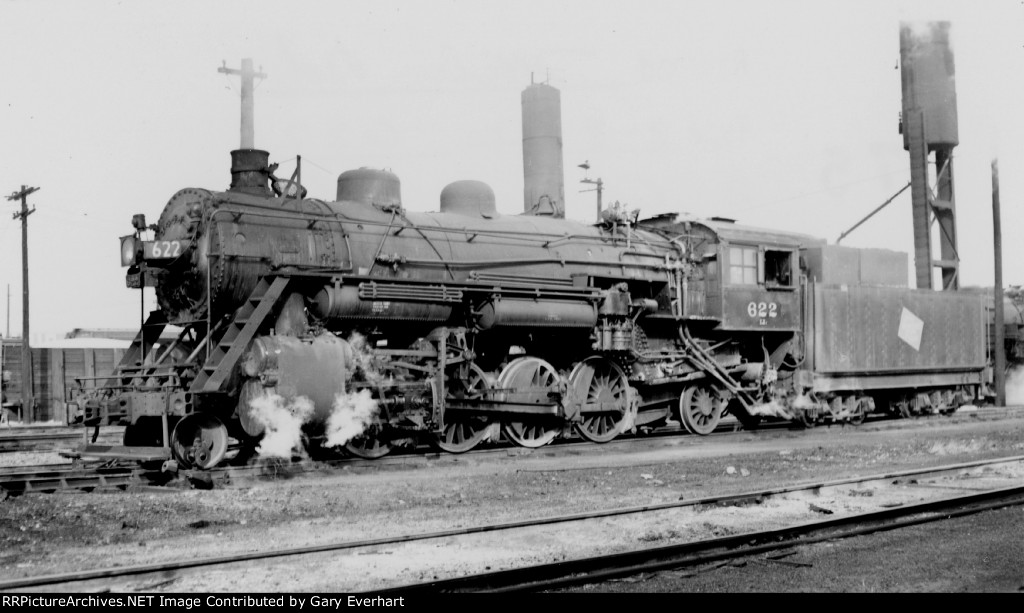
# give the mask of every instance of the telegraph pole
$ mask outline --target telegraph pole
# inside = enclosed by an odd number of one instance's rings
[[[1001,230],[1001,222],[999,192],[998,164],[995,158],[991,164],[994,247],[994,317],[993,325],[994,381],[996,396],[996,406],[1003,407],[1006,401],[1005,378],[1005,326],[1003,298]]]
[[[30,327],[29,322],[29,287],[28,264],[28,241],[27,224],[28,216],[36,210],[34,206],[28,210],[27,201],[27,196],[40,189],[23,185],[20,192],[16,192],[6,198],[10,201],[21,200],[21,210],[13,214],[13,219],[20,219],[22,230],[22,262],[23,296],[22,366],[22,419],[30,422],[34,421],[32,362],[29,340]]]
[[[254,149],[254,78],[264,79],[268,76],[262,72],[262,66],[260,72],[254,72],[252,58],[246,58],[241,60],[241,70],[226,68],[226,61],[222,61],[222,67],[218,68],[218,72],[231,75],[239,75],[241,79],[241,142],[240,149]]]

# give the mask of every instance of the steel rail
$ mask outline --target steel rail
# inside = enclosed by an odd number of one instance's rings
[[[448,530],[391,537],[341,542],[188,560],[99,569],[0,581],[0,590],[21,589],[144,575],[159,574],[166,579],[178,571],[287,557],[330,552],[374,546],[387,545],[570,522],[700,505],[725,504],[767,498],[775,495],[861,482],[952,471],[992,464],[1024,461],[1024,455],[943,466],[894,472],[875,475],[801,484],[745,493],[712,496],[651,505],[628,507]],[[436,586],[456,586],[459,581],[471,581],[470,577],[390,588],[399,591],[435,590]],[[624,559],[620,556],[644,555],[636,551],[610,556],[600,556],[582,560]],[[526,568],[471,576],[487,577],[505,574],[510,578],[517,572],[528,572]],[[656,551],[682,547],[693,547],[695,543],[641,551]],[[577,562],[573,561],[540,566],[534,568],[548,568]],[[808,525],[822,525],[844,521],[846,517],[828,521]],[[711,543],[724,542],[735,537],[696,542]],[[783,532],[802,528],[798,526],[772,532]],[[883,513],[892,513],[893,509],[886,509]]]
[[[72,476],[78,474],[95,474],[106,468],[100,465],[88,466],[77,466],[70,464],[48,464],[44,465],[7,467],[0,469],[0,488],[3,482],[35,478],[49,478],[65,476]],[[114,472],[132,470],[130,467],[106,467],[108,472]]]
[[[97,469],[80,468],[64,471],[26,471],[22,473],[0,474],[0,490],[14,496],[29,493],[52,493],[57,491],[104,488],[122,488],[130,485],[143,483],[147,479],[154,483],[159,483],[167,478],[159,471],[146,471],[135,468],[117,469]]]
[[[563,561],[376,590],[371,593],[385,596],[454,592],[500,592],[549,590],[661,570],[672,569],[749,556],[774,550],[890,530],[954,518],[989,510],[1024,504],[1024,485],[1006,488],[803,524],[785,528],[754,532],[680,544]]]
[[[69,462],[64,463],[60,463],[27,465],[0,466],[0,479],[6,476],[16,474],[24,474],[44,472],[66,471],[73,468],[73,464]]]
[[[75,440],[80,440],[84,437],[79,433],[51,433],[49,434],[27,434],[16,436],[0,436],[0,453],[7,453],[23,451],[30,451],[44,446],[48,444],[57,444]]]
[[[0,435],[0,453],[6,453],[30,451],[41,449],[49,450],[47,446],[82,440],[85,435],[80,428],[77,432],[28,433],[13,435]],[[105,440],[115,436],[120,436],[120,433],[108,433],[101,435]]]

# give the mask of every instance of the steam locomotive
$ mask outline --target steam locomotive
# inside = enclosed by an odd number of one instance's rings
[[[85,425],[125,424],[124,447],[84,446],[83,456],[132,458],[204,469],[223,463],[231,448],[252,449],[277,428],[263,411],[269,398],[302,423],[303,440],[310,451],[337,448],[367,459],[382,456],[395,447],[430,440],[443,451],[459,453],[500,436],[523,447],[539,447],[566,435],[604,443],[621,434],[677,420],[695,434],[709,434],[727,413],[750,428],[767,416],[809,425],[821,420],[860,422],[872,410],[898,413],[949,412],[980,394],[986,380],[985,311],[980,294],[909,290],[905,253],[840,247],[810,236],[745,227],[723,218],[703,220],[670,213],[647,219],[613,206],[593,226],[557,218],[542,207],[520,215],[498,214],[492,189],[477,181],[460,181],[443,188],[439,212],[417,213],[403,207],[397,175],[365,168],[341,174],[334,203],[310,198],[296,181],[279,181],[265,151],[234,150],[229,190],[184,189],[173,195],[154,226],[135,216],[135,233],[120,239],[129,288],[154,287],[160,308],[150,314],[114,374],[86,390],[78,400],[78,420]],[[159,341],[170,325],[181,330],[173,343]]]

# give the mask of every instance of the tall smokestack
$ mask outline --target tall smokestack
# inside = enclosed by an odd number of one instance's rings
[[[530,215],[548,215],[564,219],[565,213],[563,161],[559,90],[546,84],[533,83],[521,93],[524,173],[524,213]]]

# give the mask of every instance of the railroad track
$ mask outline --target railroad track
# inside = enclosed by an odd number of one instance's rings
[[[72,468],[73,464],[66,462],[62,463],[29,465],[0,466],[0,480],[6,475],[36,471],[59,470],[64,470]]]
[[[244,465],[228,465],[201,471],[184,470],[179,474],[200,489],[251,479],[279,476],[290,477],[309,473],[348,468],[367,468],[414,465],[441,461],[458,462],[470,457],[520,455],[553,456],[568,452],[579,446],[592,447],[592,443],[578,440],[562,440],[540,449],[525,449],[506,443],[457,455],[444,453],[425,445],[412,449],[399,451],[385,457],[373,460],[345,457],[317,460],[295,460],[269,459]],[[97,475],[70,464],[51,464],[34,466],[0,467],[0,489],[11,495],[27,493],[51,493],[63,490],[91,490],[100,487],[124,487],[139,483],[153,484],[170,482],[174,475],[165,475],[160,479],[154,478],[156,471],[144,471],[137,467],[124,467],[121,472]],[[609,448],[684,434],[682,426],[667,426],[647,435],[622,437],[604,445]],[[734,435],[737,431],[730,422],[721,426],[711,438]],[[91,466],[94,470],[107,464],[92,462]],[[80,432],[74,436],[81,440]],[[62,437],[68,433],[58,432]]]
[[[81,428],[34,426],[8,427],[0,428],[0,453],[6,453],[32,451],[48,451],[60,449],[84,441],[86,436],[91,436],[92,430],[85,431]],[[102,429],[97,440],[101,442],[120,442],[123,432],[123,428]]]
[[[83,435],[79,433],[20,433],[13,436],[0,436],[0,453],[5,453],[25,451],[52,450],[62,445],[66,445],[83,439]]]
[[[950,519],[989,510],[1024,504],[1024,485],[982,492],[798,525],[781,529],[758,531],[686,543],[583,558],[407,585],[372,592],[385,597],[412,596],[420,594],[471,592],[531,592],[558,589],[657,571],[682,568],[745,557],[825,541],[845,538]]]
[[[0,490],[11,496],[29,493],[51,493],[64,490],[106,490],[114,488],[123,489],[133,485],[158,485],[166,483],[170,476],[160,472],[131,467],[55,465],[20,467],[16,470],[5,470],[0,473]]]
[[[11,495],[30,493],[51,493],[68,490],[91,490],[116,487],[123,489],[133,485],[166,485],[179,476],[201,490],[257,478],[290,477],[319,472],[349,469],[374,469],[386,467],[462,462],[494,456],[554,457],[574,453],[576,449],[592,449],[594,444],[579,440],[561,440],[542,448],[528,449],[505,444],[474,450],[465,454],[447,454],[424,446],[394,453],[379,459],[343,458],[316,460],[295,460],[269,459],[244,465],[228,465],[201,471],[183,470],[177,476],[126,464],[115,471],[108,463],[94,462],[85,465],[55,464],[32,466],[0,467],[0,489]],[[642,442],[656,443],[686,433],[681,426],[667,426],[648,434],[622,437],[601,446],[609,450]],[[750,433],[734,428],[732,424],[723,424],[714,433],[700,439],[711,441]],[[758,432],[789,431],[789,424],[769,425]]]
[[[85,440],[86,436],[91,437],[92,429],[38,426],[16,426],[0,428],[0,453],[35,451],[58,451]],[[622,436],[611,442],[620,444],[662,436],[688,435],[685,429],[678,425],[662,426],[648,433]],[[399,451],[391,455],[369,462],[384,465],[390,462],[401,462],[409,456],[437,455],[437,451],[426,445],[421,445],[414,449]],[[114,427],[100,429],[97,442],[112,444],[120,444],[123,433],[123,427]],[[489,448],[474,450],[470,454],[504,453],[511,449],[519,449],[523,454],[535,451],[518,448],[505,443]],[[1016,413],[1021,407],[977,409],[975,414],[991,417]],[[742,431],[738,422],[727,415],[716,429],[714,434]],[[768,422],[760,425],[757,431],[765,431],[794,429],[793,425],[786,422]],[[561,440],[541,449],[559,448],[567,445],[588,444],[577,439]],[[870,417],[867,423],[891,421],[887,416],[875,415]],[[932,415],[919,417],[914,419],[947,419],[949,416]],[[352,459],[351,463],[363,463],[358,459]],[[904,423],[905,420],[894,420],[893,423]],[[847,427],[841,424],[835,424],[840,427]]]
[[[473,450],[465,454],[447,454],[425,446],[399,451],[379,459],[345,458],[315,460],[265,460],[245,465],[225,466],[202,471],[182,470],[180,476],[199,489],[207,489],[256,478],[289,477],[312,473],[344,469],[373,469],[387,467],[462,462],[496,456],[554,457],[574,453],[576,449],[594,449],[594,444],[576,439],[559,441],[538,449],[529,449],[503,444]],[[123,489],[133,485],[165,485],[174,481],[175,476],[137,467],[122,467],[120,472],[91,473],[81,467],[64,464],[38,466],[0,467],[0,489],[11,495],[27,493],[51,493],[63,490],[90,490],[117,487]],[[759,437],[784,436],[796,427],[784,422],[768,424],[753,431],[739,429],[739,423],[725,420],[711,435],[696,438],[708,442],[757,432]],[[606,450],[646,442],[655,443],[688,433],[679,425],[668,425],[646,434],[623,436],[600,446]],[[990,417],[1013,414],[1014,409],[986,410],[985,414]],[[911,423],[911,421],[875,418],[874,423],[881,425]],[[933,415],[916,418],[920,420],[947,420],[948,416]],[[108,465],[93,462],[90,466],[94,469]],[[864,426],[837,425],[836,427],[864,428]],[[109,435],[118,436],[119,431]]]
[[[1018,482],[1011,487],[991,487],[981,492],[899,505],[822,521],[801,523],[783,528],[588,557],[458,576],[425,582],[373,587],[373,593],[393,596],[450,591],[521,590],[549,589],[660,569],[697,564],[828,539],[916,524],[998,507],[1024,503],[1024,488]],[[253,573],[255,567],[271,565],[284,558],[292,568],[296,557],[351,553],[355,550],[378,552],[387,547],[402,547],[422,541],[435,541],[438,547],[464,537],[489,533],[505,533],[501,542],[508,542],[507,533],[557,525],[561,531],[569,525],[693,507],[709,508],[743,506],[801,493],[819,495],[824,489],[875,484],[897,484],[934,493],[939,490],[927,479],[956,481],[955,490],[973,490],[977,483],[967,483],[964,477],[987,467],[1024,463],[1024,455],[996,459],[803,484],[728,495],[704,497],[659,504],[621,508],[385,538],[330,543],[160,563],[118,567],[0,581],[0,591],[50,589],[108,589],[119,591],[138,588],[138,581],[158,581],[147,586],[164,585],[189,575],[216,572],[239,572],[239,565],[246,566],[245,574]],[[338,585],[337,591],[352,591],[352,585]],[[428,561],[439,560],[436,550]],[[444,572],[432,566],[433,572]]]

